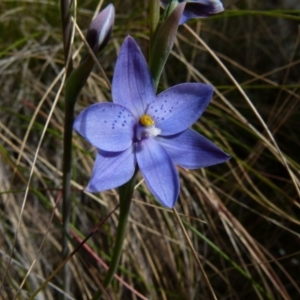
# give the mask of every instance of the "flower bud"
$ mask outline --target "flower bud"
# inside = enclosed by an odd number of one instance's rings
[[[96,54],[102,50],[107,44],[111,35],[112,30],[114,23],[115,16],[115,12],[113,4],[109,4],[106,8],[99,13],[92,21],[89,26],[86,37],[86,39],[89,45],[94,52]]]
[[[186,5],[181,18],[179,24],[185,24],[189,19],[204,18],[209,17],[222,12],[224,11],[223,3],[219,0],[177,0],[179,3],[186,2]],[[162,0],[160,1],[163,7],[166,7],[169,2],[168,0]]]

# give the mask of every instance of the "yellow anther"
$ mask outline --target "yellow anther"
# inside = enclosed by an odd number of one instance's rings
[[[141,115],[140,121],[139,119],[140,124],[146,127],[150,127],[154,125],[155,123],[153,119],[151,118],[152,117],[146,114],[145,113],[142,117]]]

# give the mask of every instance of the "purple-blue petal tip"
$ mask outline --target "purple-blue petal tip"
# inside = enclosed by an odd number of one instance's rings
[[[219,0],[179,0],[178,3],[186,2],[186,5],[180,20],[179,24],[181,25],[185,23],[191,19],[202,18],[206,18],[222,12],[224,11],[223,3]],[[160,1],[163,7],[167,7],[166,6],[168,2],[167,0],[162,0]]]
[[[109,4],[107,7],[102,10],[90,24],[87,32],[86,39],[89,45],[94,51],[96,53],[102,50],[107,44],[110,38],[115,18],[115,10],[113,4]]]

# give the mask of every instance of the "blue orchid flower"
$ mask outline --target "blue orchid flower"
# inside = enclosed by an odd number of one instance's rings
[[[180,20],[180,25],[185,23],[191,19],[200,18],[204,18],[220,13],[224,11],[224,8],[222,2],[218,0],[178,0],[179,3],[186,2],[186,5],[183,13]],[[168,4],[169,0],[162,0],[160,1],[163,7],[164,7]]]
[[[90,192],[97,192],[118,187],[129,181],[134,174],[137,164],[150,191],[162,205],[171,208],[175,205],[179,194],[179,176],[175,164],[187,169],[195,169],[209,166],[224,162],[230,157],[210,141],[198,133],[189,128],[202,114],[207,106],[213,94],[213,87],[207,84],[195,83],[186,83],[177,85],[168,89],[157,95],[146,61],[139,47],[133,38],[127,37],[122,46],[116,63],[112,85],[112,94],[113,102],[99,103],[92,105],[81,112],[74,122],[74,129],[99,150],[98,151],[91,178],[86,190]]]

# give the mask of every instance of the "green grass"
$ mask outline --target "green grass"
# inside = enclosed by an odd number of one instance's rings
[[[299,239],[300,233],[299,173],[300,79],[300,37],[298,29],[300,11],[280,4],[241,0],[225,2],[226,12],[215,17],[180,27],[176,42],[161,79],[159,90],[186,81],[212,83],[215,87],[215,94],[211,104],[194,128],[231,154],[232,158],[228,163],[200,170],[180,169],[181,193],[176,208],[213,289],[218,299],[298,299],[300,295],[299,267],[300,263]],[[61,186],[64,89],[60,92],[64,62],[59,7],[55,1],[4,1],[0,6],[0,299],[30,299],[34,293],[62,263],[61,250]],[[126,240],[117,278],[107,290],[106,299],[211,299],[209,288],[202,276],[197,262],[174,213],[159,206],[142,181],[134,194]],[[117,191],[113,190],[93,195],[82,192],[89,180],[96,151],[78,135],[73,133],[73,166],[71,232],[69,241],[71,252],[93,230],[118,203]],[[117,222],[117,214],[113,214],[70,259],[71,279],[70,299],[90,299],[101,284],[106,272],[104,264],[109,264]],[[129,34],[137,40],[146,56],[148,49],[147,1],[127,1],[113,1],[116,9],[116,22],[110,42],[98,60],[110,80],[122,40]],[[111,94],[96,66],[76,104],[76,114],[90,104],[111,99]],[[59,299],[62,293],[62,275],[59,271],[42,289],[36,299]],[[98,4],[94,1],[79,1],[77,9],[77,23],[84,33]],[[79,35],[76,31],[72,48],[74,53],[83,46]],[[76,67],[85,50],[81,50],[73,60]]]

